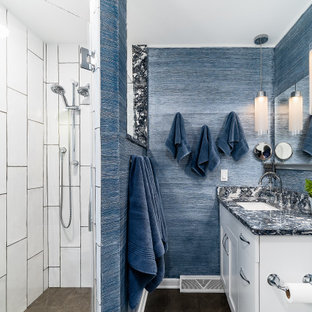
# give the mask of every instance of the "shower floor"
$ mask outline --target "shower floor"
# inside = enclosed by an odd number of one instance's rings
[[[178,290],[167,290],[157,290],[149,294],[146,302],[145,312],[212,312],[230,312],[230,311],[225,294],[212,294],[208,293],[204,294],[196,293],[182,293]]]
[[[31,304],[25,312],[91,312],[91,288],[49,288],[38,298]]]

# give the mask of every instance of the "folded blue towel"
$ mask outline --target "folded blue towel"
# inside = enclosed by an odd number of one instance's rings
[[[174,158],[177,158],[178,162],[191,153],[191,150],[186,140],[186,135],[184,125],[184,121],[182,115],[178,112],[175,116],[171,127],[169,135],[166,141],[166,145],[169,150],[172,154]]]
[[[309,122],[309,126],[307,131],[303,146],[303,151],[307,153],[312,156],[312,116],[310,116]]]
[[[129,183],[128,244],[128,284],[129,304],[132,309],[136,307],[140,300],[144,287],[149,291],[153,291],[160,283],[163,279],[165,270],[164,259],[164,255],[168,248],[166,227],[159,187],[150,159],[142,156],[132,156],[132,162],[130,170]]]
[[[220,149],[228,156],[232,156],[234,160],[238,161],[242,156],[248,152],[249,148],[245,137],[244,132],[239,119],[235,112],[231,112],[227,117],[226,122],[225,122],[217,140],[216,143],[219,149]]]
[[[220,164],[220,158],[215,142],[212,138],[211,133],[207,125],[202,126],[199,142],[194,156],[192,160],[192,165],[191,167],[194,172],[201,176],[205,176],[207,174],[205,173],[207,166],[209,170],[212,171]]]

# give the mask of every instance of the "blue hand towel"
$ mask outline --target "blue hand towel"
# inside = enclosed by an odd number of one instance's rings
[[[178,162],[191,153],[191,150],[186,140],[186,135],[184,125],[184,121],[182,115],[178,112],[175,116],[171,127],[169,135],[166,141],[166,145],[169,150],[172,154],[174,158],[177,158]]]
[[[231,112],[228,116],[221,130],[218,138],[216,144],[219,149],[223,151],[226,155],[231,156],[237,162],[242,156],[248,152],[249,148],[245,137],[244,132],[239,119],[235,112]]]
[[[192,160],[192,165],[191,167],[193,171],[199,175],[204,177],[206,174],[206,168],[208,167],[209,170],[212,171],[220,164],[220,157],[216,147],[215,142],[212,138],[211,133],[208,126],[204,125],[201,130],[200,139],[193,159]]]
[[[153,291],[160,283],[163,279],[165,270],[164,259],[164,255],[168,248],[167,241],[167,235],[162,203],[159,190],[159,186],[155,176],[150,159],[142,156],[132,156],[132,162],[130,170],[129,183],[129,211],[128,215],[129,219],[128,228],[128,284],[129,304],[132,309],[136,307],[140,300],[144,287],[149,291]]]
[[[312,116],[310,116],[309,122],[309,126],[307,131],[303,146],[303,151],[307,153],[312,156]]]

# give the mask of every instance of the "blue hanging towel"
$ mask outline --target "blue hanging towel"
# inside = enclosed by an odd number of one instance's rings
[[[184,124],[184,120],[180,112],[178,112],[175,116],[171,127],[169,135],[166,141],[166,145],[169,150],[172,154],[175,159],[176,157],[179,163],[183,158],[184,158],[191,153],[191,149],[186,140],[186,134]]]
[[[192,160],[192,165],[191,167],[193,171],[199,175],[205,177],[207,166],[210,171],[213,171],[220,163],[220,157],[217,148],[213,139],[210,131],[207,125],[202,126],[199,142],[194,156]]]
[[[245,137],[244,132],[239,119],[235,112],[231,112],[228,116],[221,130],[216,142],[217,147],[224,152],[227,156],[231,156],[237,162],[242,156],[248,152],[249,148]]]
[[[168,248],[166,227],[159,187],[150,159],[142,156],[132,156],[132,162],[130,170],[129,183],[129,211],[128,215],[129,219],[128,228],[128,283],[129,305],[133,309],[138,305],[144,288],[152,292],[161,282],[164,276],[165,268],[164,255]]]
[[[312,156],[312,116],[310,116],[309,122],[309,126],[307,131],[303,146],[303,151]]]

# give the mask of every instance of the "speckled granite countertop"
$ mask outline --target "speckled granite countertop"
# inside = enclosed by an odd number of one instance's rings
[[[218,198],[221,204],[236,218],[243,224],[250,229],[253,234],[260,235],[312,235],[312,212],[308,196],[303,194],[287,190],[283,190],[283,195],[279,192],[270,192],[268,189],[260,187],[218,187],[217,192]],[[247,211],[236,202],[245,202],[258,201],[266,202],[279,210],[265,211]]]

